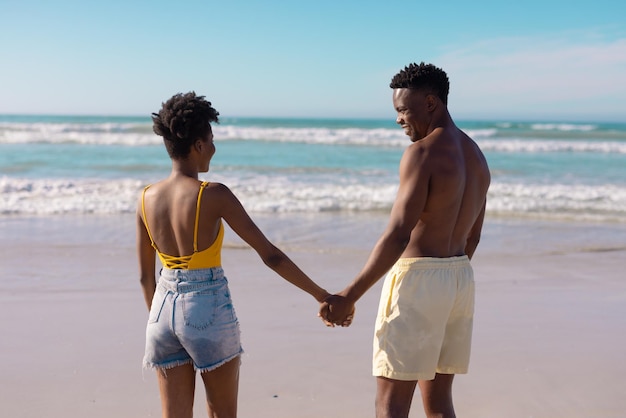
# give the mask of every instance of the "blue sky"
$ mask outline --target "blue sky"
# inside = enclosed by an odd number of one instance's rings
[[[342,117],[384,118],[393,117],[389,79],[409,62],[431,62],[447,71],[452,84],[448,104],[455,119],[532,119],[584,121],[626,121],[626,8],[624,0],[577,1],[531,0],[514,3],[499,1],[312,1],[130,1],[61,1],[0,0],[0,113],[136,115],[147,115],[174,93],[193,90],[208,97],[223,116]]]

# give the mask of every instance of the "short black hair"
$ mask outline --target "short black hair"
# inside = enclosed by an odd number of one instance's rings
[[[211,122],[219,123],[219,113],[211,106],[211,102],[205,100],[205,96],[198,96],[194,91],[184,94],[178,93],[162,104],[161,110],[157,113],[152,113],[153,131],[158,135],[163,137],[165,146],[170,157],[174,159],[184,159],[189,155],[192,145],[196,140],[206,137],[211,130]]]
[[[414,63],[408,65],[391,79],[390,87],[394,89],[401,88],[418,89],[423,88],[427,89],[440,98],[443,103],[447,105],[447,101],[449,90],[449,80],[446,73],[442,69],[430,64],[426,64],[422,61],[419,65]]]

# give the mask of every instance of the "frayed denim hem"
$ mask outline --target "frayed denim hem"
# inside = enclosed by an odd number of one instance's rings
[[[208,372],[216,369],[227,363],[232,360],[238,357],[240,357],[243,352],[242,348],[239,352],[225,359],[220,362],[210,366],[202,368],[196,367],[194,363],[194,368],[195,370],[200,372],[201,373]]]
[[[144,361],[143,366],[144,369],[150,369],[160,371],[164,371],[175,367],[182,366],[188,364],[194,364],[190,358],[185,360],[178,360],[174,361],[164,364],[157,364],[150,362]]]
[[[143,366],[144,369],[149,369],[164,372],[169,369],[180,366],[191,364],[193,365],[195,371],[202,373],[211,371],[216,369],[234,359],[241,356],[245,350],[241,349],[239,352],[213,365],[205,367],[199,367],[193,363],[191,359],[173,361],[165,364],[157,364],[150,362],[144,361]]]

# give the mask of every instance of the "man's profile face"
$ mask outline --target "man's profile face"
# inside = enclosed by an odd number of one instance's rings
[[[419,89],[400,88],[393,90],[393,106],[397,113],[396,123],[400,125],[404,130],[405,134],[410,137],[412,142],[416,142],[426,136],[430,120],[430,113],[428,110],[427,95],[423,90]]]

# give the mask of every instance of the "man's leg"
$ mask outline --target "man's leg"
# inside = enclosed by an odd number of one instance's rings
[[[456,418],[452,400],[452,386],[454,374],[436,374],[434,380],[424,381],[419,381],[420,389],[425,413],[428,418]]]
[[[391,379],[383,377],[377,377],[377,390],[375,407],[376,409],[376,418],[407,418],[408,416],[417,381],[404,381]]]

